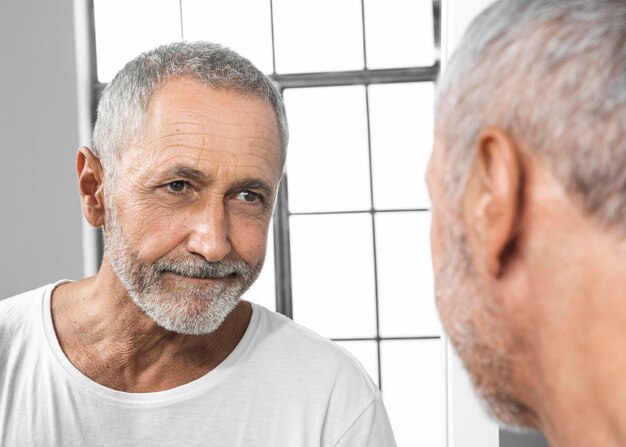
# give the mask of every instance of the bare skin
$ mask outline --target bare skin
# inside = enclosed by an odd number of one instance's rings
[[[272,107],[260,98],[242,96],[236,92],[212,89],[186,77],[169,81],[155,92],[148,106],[147,119],[139,139],[125,149],[118,163],[115,185],[106,185],[104,169],[99,159],[88,148],[82,147],[78,152],[77,167],[83,212],[88,222],[95,227],[103,226],[106,233],[107,194],[111,194],[126,238],[142,261],[150,264],[164,257],[177,258],[200,257],[213,263],[229,257],[240,259],[252,267],[263,262],[270,219],[282,168],[277,122]],[[249,302],[240,302],[216,331],[205,335],[184,335],[164,330],[137,307],[116,275],[105,252],[101,269],[96,276],[57,287],[52,294],[52,316],[59,342],[68,359],[86,376],[105,387],[128,392],[153,392],[173,388],[198,378],[215,368],[232,352],[246,331],[252,312]],[[173,290],[180,285],[232,280],[189,278],[167,273],[166,286]]]
[[[53,293],[52,310],[56,333],[65,355],[83,374],[99,384],[115,390],[136,393],[154,392],[170,389],[198,379],[219,365],[235,348],[243,336],[250,320],[251,310],[249,302],[241,302],[216,331],[204,336],[177,334],[160,327],[144,314],[125,293],[123,289],[119,291],[119,284],[109,266],[103,266],[98,275],[78,282],[60,285]],[[117,293],[107,293],[116,289]]]
[[[535,427],[544,433],[552,447],[604,446],[615,447],[626,445],[626,343],[626,307],[623,302],[626,278],[626,241],[617,231],[606,228],[584,213],[543,161],[500,129],[485,129],[477,141],[476,158],[464,195],[461,215],[477,276],[474,281],[480,291],[472,296],[442,297],[438,304],[446,330],[454,334],[454,321],[459,319],[460,301],[473,303],[469,317],[481,342],[495,353],[504,353],[509,371],[508,377],[494,377],[495,372],[481,367],[475,356],[484,355],[467,348],[463,358],[476,384],[488,388],[497,388],[522,412],[513,416],[519,424]],[[429,172],[429,186],[433,201],[433,261],[437,272],[445,262],[441,235],[446,222],[441,186],[444,149],[436,146]],[[458,335],[451,337],[457,346],[473,346]]]

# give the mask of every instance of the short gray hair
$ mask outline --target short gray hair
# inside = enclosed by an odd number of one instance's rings
[[[124,146],[129,144],[139,135],[144,121],[146,108],[151,97],[158,88],[170,79],[185,76],[190,76],[212,88],[232,90],[247,95],[256,95],[266,100],[272,106],[276,116],[281,143],[282,161],[284,165],[289,135],[284,105],[281,94],[269,78],[260,71],[247,59],[229,49],[217,44],[206,42],[178,42],[157,47],[150,51],[145,52],[126,64],[123,68],[103,90],[98,106],[98,112],[93,134],[93,152],[102,160],[109,179],[114,175],[116,158]]]
[[[545,160],[552,171],[584,211],[606,226],[621,226],[620,230],[626,230],[626,4],[623,0],[500,0],[485,10],[471,25],[439,82],[436,106],[436,136],[445,148],[444,186],[448,202],[458,206],[475,156],[475,144],[480,131],[489,125],[499,127],[530,148],[540,159]]]

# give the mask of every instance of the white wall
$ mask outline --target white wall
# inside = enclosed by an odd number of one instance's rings
[[[2,187],[0,214],[0,299],[61,278],[79,278],[82,273],[81,230],[81,215],[75,180],[74,159],[78,143],[73,14],[71,1],[27,0],[0,0],[0,41],[2,60],[0,71],[0,180]]]

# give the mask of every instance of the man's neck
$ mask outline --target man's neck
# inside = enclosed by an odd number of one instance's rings
[[[597,261],[590,264],[577,282],[572,278],[573,290],[561,290],[552,295],[563,301],[567,296],[567,304],[559,310],[554,308],[545,320],[536,322],[535,357],[528,359],[536,374],[534,378],[527,378],[534,384],[536,402],[531,405],[538,410],[541,428],[549,439],[551,447],[585,447],[589,446],[618,447],[626,446],[626,334],[626,309],[624,305],[622,263]]]
[[[216,331],[205,335],[184,335],[171,332],[160,327],[137,307],[112,271],[103,266],[98,275],[77,282],[60,285],[52,293],[52,318],[60,345],[70,362],[85,375],[97,383],[112,389],[128,392],[154,392],[173,388],[197,379],[218,366],[235,348],[243,336],[248,326],[252,311],[249,303],[241,302],[229,315]]]
[[[625,429],[623,413],[616,414],[604,408],[594,406],[594,399],[571,399],[563,399],[558,405],[547,405],[545,411],[541,417],[540,429],[548,439],[550,447],[586,447],[590,446],[613,447],[622,447],[626,444]],[[617,402],[619,397],[615,396]]]

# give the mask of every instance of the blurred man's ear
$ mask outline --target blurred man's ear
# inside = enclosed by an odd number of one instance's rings
[[[78,151],[76,165],[78,177],[79,189],[83,213],[87,221],[94,227],[101,227],[104,223],[104,191],[103,186],[104,172],[99,158],[86,146],[81,146]]]
[[[474,232],[478,243],[479,256],[476,261],[483,263],[483,267],[494,276],[499,276],[506,266],[507,256],[513,245],[521,216],[522,166],[518,147],[508,134],[498,128],[487,128],[478,136],[476,150],[476,161],[468,186],[468,193],[465,198],[465,216],[469,230]]]

